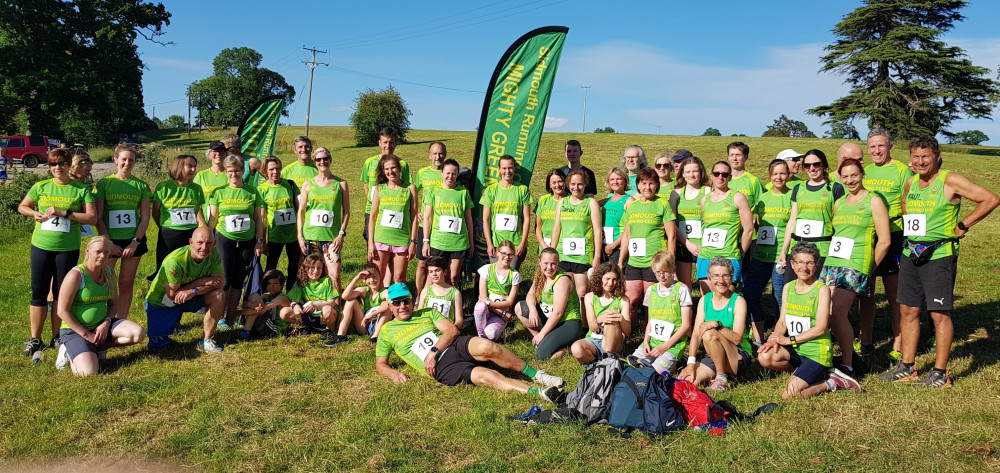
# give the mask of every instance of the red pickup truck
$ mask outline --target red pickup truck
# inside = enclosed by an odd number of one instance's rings
[[[49,142],[46,136],[33,135],[29,136],[12,136],[0,137],[0,148],[5,156],[9,159],[12,164],[20,163],[29,168],[34,168],[45,159],[49,150]]]

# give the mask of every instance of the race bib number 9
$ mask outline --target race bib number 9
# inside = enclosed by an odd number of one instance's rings
[[[194,208],[173,208],[169,210],[171,225],[190,225],[196,223],[196,216]]]
[[[42,230],[67,233],[70,231],[70,220],[65,217],[53,216],[43,222],[41,222],[40,227]]]
[[[851,259],[852,254],[855,243],[853,239],[841,237],[833,237],[829,249],[829,256],[847,260]]]
[[[382,215],[380,225],[387,228],[401,229],[403,225],[403,213],[401,212],[390,210],[382,210]]]
[[[413,344],[410,349],[420,360],[424,360],[430,352],[431,348],[434,347],[438,340],[438,337],[432,330],[419,337]]]
[[[439,218],[439,231],[451,233],[455,234],[459,234],[462,226],[462,218],[441,215]]]
[[[665,343],[672,335],[675,328],[674,324],[666,321],[655,319],[650,319],[650,337]]]
[[[229,215],[225,217],[226,231],[230,233],[248,230],[250,229],[250,218],[248,214],[237,214],[235,215]]]
[[[437,298],[429,297],[427,301],[428,306],[436,310],[440,313],[446,318],[450,318],[450,310],[453,302],[446,300]]]
[[[727,230],[718,228],[710,228],[705,231],[702,240],[702,246],[723,249],[727,235]]]
[[[310,225],[316,227],[321,227],[332,228],[333,224],[333,212],[324,210],[312,210],[310,217]]]
[[[291,208],[288,209],[274,210],[274,218],[273,220],[275,225],[280,226],[286,225],[295,224],[297,220],[296,217],[295,210]]]
[[[702,237],[702,228],[700,220],[684,220],[681,229],[685,234],[685,238],[692,238],[697,239]]]
[[[903,215],[904,223],[904,236],[915,236],[919,237],[926,236],[926,214],[909,214]]]
[[[495,219],[495,225],[497,230],[504,231],[517,231],[517,227],[518,219],[517,215],[497,213]]]
[[[629,257],[645,257],[647,254],[646,244],[646,240],[642,238],[631,238],[629,241]]]
[[[809,330],[812,327],[811,322],[811,318],[807,317],[787,315],[786,313],[786,324],[787,334],[789,337],[793,336],[797,336],[802,333]]]
[[[757,244],[764,246],[772,246],[776,245],[776,227],[772,226],[763,226],[758,229],[758,233]]]
[[[584,255],[586,242],[585,238],[562,238],[563,248],[563,253],[568,256],[577,256]]]
[[[795,234],[800,237],[811,238],[822,237],[823,235],[824,225],[822,221],[805,219],[796,219]]]
[[[110,229],[131,228],[135,228],[137,224],[134,210],[115,210],[113,211],[109,211],[108,216],[108,226]]]

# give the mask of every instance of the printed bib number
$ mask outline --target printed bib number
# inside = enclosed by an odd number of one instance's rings
[[[805,219],[796,219],[795,234],[800,237],[811,238],[822,237],[823,233],[824,225],[822,221]]]
[[[904,236],[916,236],[921,237],[926,236],[926,214],[909,214],[903,215],[904,223]]]
[[[249,230],[251,221],[248,214],[237,214],[235,215],[229,215],[225,217],[226,231],[231,233],[236,232]]]
[[[546,318],[548,318],[553,313],[554,309],[552,306],[548,304],[543,302],[539,302],[539,306],[541,310],[542,314],[541,315]]]
[[[786,313],[786,324],[787,334],[789,337],[793,336],[797,336],[802,333],[809,330],[812,326],[811,318],[807,317],[787,315]]]
[[[194,208],[173,208],[169,210],[171,225],[185,225],[196,224],[196,214]]]
[[[507,295],[503,294],[490,293],[489,296],[490,301],[495,303],[504,301],[507,299]]]
[[[705,230],[702,240],[702,246],[710,247],[720,249],[724,247],[727,235],[727,230],[718,228],[712,228]]]
[[[97,233],[95,231],[92,225],[82,225],[80,226],[81,232],[81,236],[83,237],[96,236]]]
[[[295,210],[291,208],[288,209],[274,210],[274,224],[278,226],[288,225],[295,224],[297,221],[296,217]]]
[[[462,218],[442,215],[439,219],[439,231],[451,233],[456,234],[460,234],[460,229],[462,225]]]
[[[614,227],[605,226],[603,229],[603,233],[604,245],[608,245],[614,242],[615,239],[614,234]]]
[[[684,220],[681,228],[684,233],[686,238],[690,238],[697,239],[702,237],[702,228],[700,220]]]
[[[833,237],[829,249],[829,256],[843,259],[850,260],[855,242],[853,239],[841,237]]]
[[[382,215],[380,225],[387,228],[401,229],[403,225],[403,213],[401,212],[390,210],[382,210]]]
[[[436,310],[440,313],[446,318],[450,318],[450,310],[453,302],[446,300],[437,298],[429,297],[427,301],[428,306]]]
[[[175,302],[171,299],[170,300],[169,296],[165,293],[161,302],[164,307],[173,307],[175,306]]]
[[[113,211],[109,211],[108,218],[108,226],[110,229],[129,228],[135,228],[137,224],[134,210],[115,210]]]
[[[504,231],[517,231],[518,216],[510,214],[497,213],[495,219],[495,225],[497,230]]]
[[[321,227],[332,228],[333,224],[333,212],[324,210],[312,210],[310,217],[310,225],[316,227]]]
[[[65,217],[54,216],[41,223],[40,228],[43,230],[68,233],[70,230],[70,220]]]
[[[434,347],[438,340],[438,336],[432,331],[426,333],[418,338],[413,344],[410,349],[420,360],[424,360],[430,352],[431,348]]]
[[[629,257],[645,257],[647,253],[646,246],[646,240],[641,238],[631,238],[629,241]]]
[[[568,256],[577,256],[584,255],[586,242],[585,238],[562,238],[563,248],[563,253]]]
[[[551,247],[551,238],[549,237],[543,237],[543,240],[547,246]]]
[[[651,326],[650,329],[650,337],[663,342],[668,340],[672,335],[675,328],[674,324],[666,321],[655,319],[650,319]]]
[[[777,229],[773,226],[763,226],[758,229],[758,233],[757,244],[760,245],[772,246],[776,245],[776,235]]]

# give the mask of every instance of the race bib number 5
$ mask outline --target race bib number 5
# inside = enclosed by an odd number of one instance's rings
[[[410,349],[420,360],[424,360],[430,352],[431,348],[435,346],[439,338],[432,330],[419,337],[412,345]]]
[[[919,237],[926,236],[926,214],[909,214],[903,215],[904,223],[904,236],[917,236]]]

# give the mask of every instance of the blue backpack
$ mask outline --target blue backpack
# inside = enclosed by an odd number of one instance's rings
[[[622,429],[643,429],[645,425],[644,414],[644,400],[648,387],[648,383],[652,376],[658,376],[654,369],[646,367],[641,368],[627,367],[622,373],[621,380],[614,388],[608,413],[608,422],[611,426]]]
[[[662,375],[654,372],[648,379],[643,401],[644,406],[643,413],[644,425],[642,429],[645,433],[653,435],[658,434],[663,434],[686,428],[687,423],[682,412],[676,408],[672,395],[675,380],[668,375]]]

